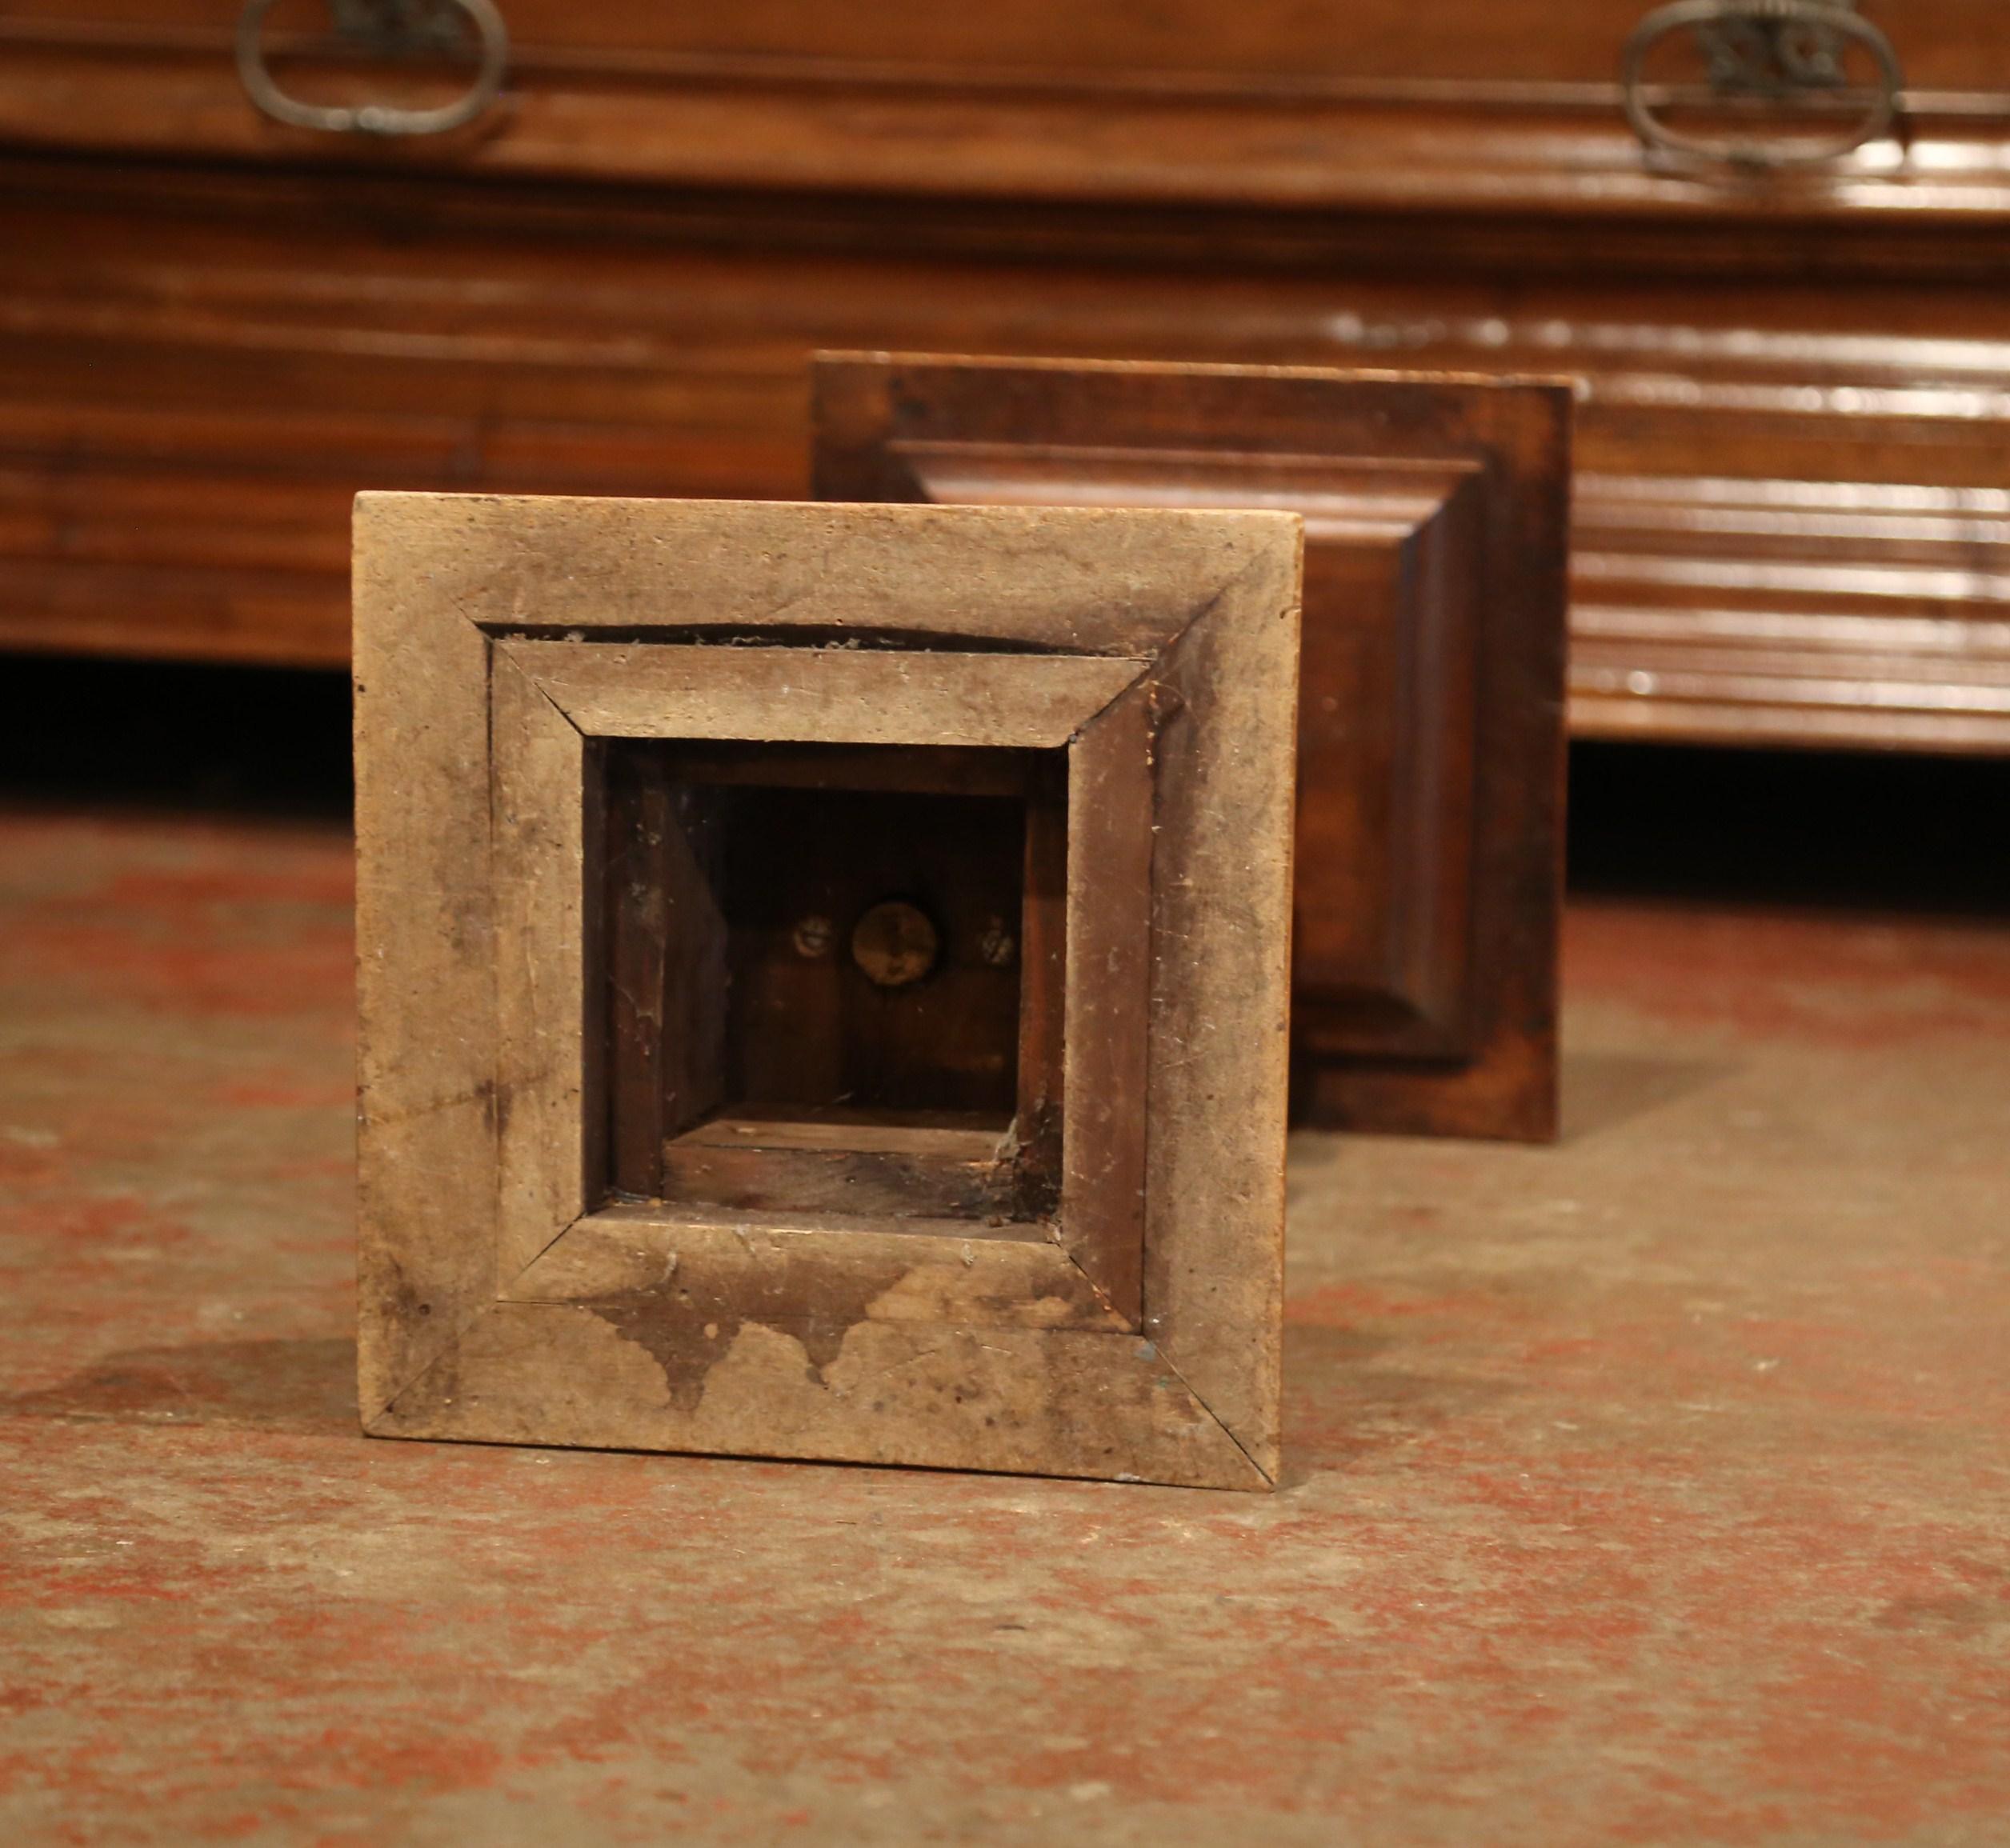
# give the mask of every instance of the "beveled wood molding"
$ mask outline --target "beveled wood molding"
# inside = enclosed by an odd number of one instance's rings
[[[993,510],[367,494],[356,506],[356,672],[358,850],[360,1394],[371,1434],[798,1457],[1267,1488],[1277,1479],[1291,807],[1300,536],[1282,514]],[[1017,1110],[1000,1158],[1058,1166],[1054,1183],[969,1198],[936,1182],[983,1138],[899,1111],[866,1121],[807,1099],[793,1126],[740,1109],[730,1133],[691,1139],[660,1113],[622,1141],[633,1085],[662,1090],[713,1026],[655,1015],[662,1059],[626,1063],[635,950],[619,896],[632,882],[610,754],[663,745],[696,754],[697,779],[837,790],[1007,787],[1028,756],[1065,766],[1060,836],[1027,826]],[[751,1207],[703,1183],[751,1163],[817,1195]],[[681,886],[658,911],[657,955],[719,926]],[[679,1122],[707,1114],[718,1094],[679,1093]],[[671,811],[658,809],[634,838],[660,840]]]
[[[885,497],[935,504],[1268,507],[1301,515],[1311,548],[1381,556],[1390,582],[1413,588],[1415,602],[1397,615],[1397,656],[1387,685],[1347,678],[1323,627],[1343,619],[1337,595],[1315,592],[1302,680],[1312,703],[1301,718],[1300,811],[1294,983],[1299,1043],[1312,1054],[1468,1066],[1475,1058],[1475,945],[1492,934],[1473,922],[1471,881],[1473,778],[1494,770],[1462,758],[1475,726],[1477,626],[1486,598],[1475,559],[1484,547],[1484,464],[1475,457],[1270,454],[1240,447],[1227,434],[1217,450],[1047,442],[891,439],[887,458],[908,477],[906,491]],[[1356,765],[1319,746],[1323,736],[1371,736],[1392,711],[1409,722],[1393,750],[1400,761],[1378,838],[1367,846],[1333,816],[1337,804],[1367,800]],[[1013,391],[1011,415],[1030,434],[1028,378],[1060,387],[1081,368],[999,366],[982,375]],[[1194,368],[1123,368],[1134,386],[1156,380],[1172,395],[1195,376]],[[887,389],[928,391],[927,362],[914,361]],[[819,479],[838,498],[844,487],[843,465],[827,454]],[[1382,382],[1333,377],[1332,384],[1371,400]],[[1552,653],[1562,619],[1557,598],[1543,638]],[[1395,1124],[1353,1117],[1331,1126],[1375,1130]],[[1554,961],[1555,944],[1530,938],[1527,953]],[[838,360],[825,361],[819,378],[834,382]],[[1382,872],[1382,884],[1358,870],[1365,861]],[[1505,1112],[1503,1122],[1544,1111]]]
[[[1545,1140],[1556,1134],[1558,923],[1562,872],[1563,666],[1570,401],[1560,386],[1314,370],[827,354],[815,364],[815,490],[825,499],[1002,506],[1270,507],[1302,515],[1307,539],[1294,925],[1295,1110],[1299,1120],[1325,1127]]]

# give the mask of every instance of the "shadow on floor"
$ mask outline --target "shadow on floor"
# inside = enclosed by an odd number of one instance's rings
[[[0,1396],[0,1415],[202,1426],[222,1426],[300,1434],[352,1435],[358,1430],[354,1341],[345,1338],[250,1340],[134,1349],[107,1354],[70,1380],[35,1392]]]
[[[1417,1367],[1428,1355],[1419,1345],[1383,1333],[1329,1322],[1289,1320],[1284,1330],[1283,1356],[1284,1469],[1278,1486],[1285,1490],[1299,1488],[1316,1476],[1355,1468],[1375,1454],[1405,1446],[1442,1426],[1483,1418],[1516,1389],[1508,1383]]]
[[[1569,877],[1573,894],[1685,898],[1899,914],[2010,915],[2010,758],[1968,758],[1897,753],[1737,750],[1580,741],[1571,747]]]
[[[28,656],[6,660],[0,690],[0,793],[10,798],[230,814],[276,814],[346,820],[350,810],[350,687],[341,671]],[[74,714],[88,711],[94,722],[80,726]]]
[[[1696,1094],[1736,1074],[1739,1067],[1728,1062],[1680,1059],[1604,1052],[1585,1053],[1565,1050],[1560,1061],[1560,1143],[1574,1144],[1628,1123]]]

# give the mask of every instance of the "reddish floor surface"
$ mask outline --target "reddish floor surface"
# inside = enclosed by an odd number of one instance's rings
[[[1307,1137],[1294,1148],[1288,1486],[1273,1498],[836,1468],[364,1442],[352,1421],[348,842],[308,827],[0,814],[0,1838],[11,1843],[1132,1843],[1573,1848],[1581,1844],[2005,1844],[2010,1833],[2010,928],[1584,904],[1571,918],[1566,1141],[1551,1150]]]

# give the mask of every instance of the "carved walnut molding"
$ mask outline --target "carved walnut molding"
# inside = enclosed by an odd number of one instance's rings
[[[1307,533],[1294,973],[1297,1114],[1319,1126],[1548,1140],[1556,1127],[1556,990],[1561,875],[1569,398],[1563,386],[1269,368],[827,354],[815,366],[815,491],[829,500],[981,504],[1274,508],[1300,513]]]
[[[372,1434],[841,1459],[1263,1489],[1276,1478],[1291,832],[1300,550],[1299,521],[1281,514],[939,509],[363,495],[355,512],[362,1416]],[[616,1198],[609,1187],[605,989],[597,953],[607,754],[636,738],[1065,753],[1067,800],[1058,1204],[1035,1222],[733,1210]]]

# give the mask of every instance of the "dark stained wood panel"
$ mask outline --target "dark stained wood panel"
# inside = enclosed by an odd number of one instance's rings
[[[1307,521],[1307,562],[1300,700],[1293,973],[1297,1106],[1302,1117],[1331,1126],[1544,1138],[1555,1133],[1557,906],[1562,871],[1561,780],[1568,395],[1561,387],[1242,369],[1021,363],[917,357],[827,356],[817,366],[815,490],[822,498],[995,505],[1254,506],[1297,512]]]

